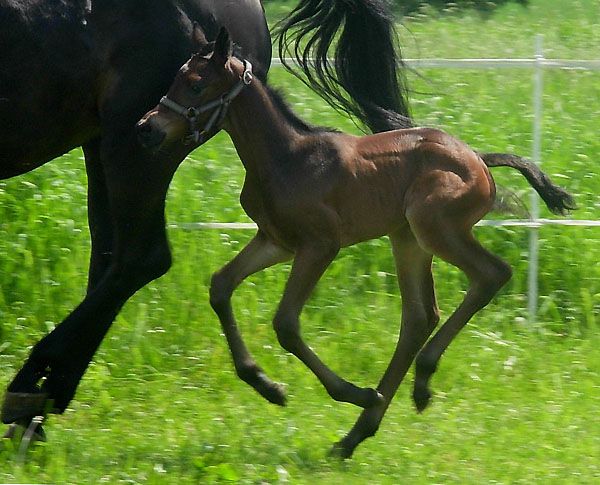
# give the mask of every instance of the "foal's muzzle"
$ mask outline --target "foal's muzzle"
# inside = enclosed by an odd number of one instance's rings
[[[166,133],[152,122],[152,118],[146,118],[146,117],[137,123],[135,127],[138,141],[143,147],[149,150],[156,150],[162,145],[166,137]]]

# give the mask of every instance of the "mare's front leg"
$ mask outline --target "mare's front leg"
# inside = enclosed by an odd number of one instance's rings
[[[85,157],[88,182],[88,218],[91,241],[91,251],[88,284],[88,293],[99,283],[109,267],[113,252],[113,228],[104,169],[101,160],[101,137],[86,143],[83,147]],[[44,393],[33,394],[29,393],[9,393],[5,406],[9,409],[19,410],[19,415],[27,415],[11,426],[5,436],[11,438],[18,432],[19,427],[26,429],[34,429],[38,439],[44,439],[44,433],[40,422],[29,423],[32,414],[44,415],[46,411],[47,397]],[[11,416],[7,416],[6,420],[11,420]]]
[[[91,242],[91,250],[88,281],[88,293],[92,290],[102,279],[110,265],[113,255],[113,230],[111,209],[109,199],[107,182],[101,158],[101,137],[83,145],[88,183],[88,220]]]
[[[254,273],[278,263],[290,260],[294,254],[270,242],[260,230],[253,239],[242,250],[236,257],[213,275],[210,290],[210,304],[218,316],[230,349],[237,374],[244,381],[249,384],[260,394],[269,401],[282,406],[285,405],[285,396],[280,386],[273,382],[254,361],[247,349],[237,326],[231,304],[231,294],[244,279]]]
[[[299,316],[304,305],[321,276],[337,254],[340,247],[329,242],[314,241],[309,244],[305,244],[297,250],[290,275],[284,293],[273,322],[278,339],[283,348],[298,357],[317,377],[324,386],[330,396],[337,401],[348,402],[364,408],[373,406],[381,402],[382,396],[372,388],[360,388],[342,379],[324,364],[303,340],[300,331]]]
[[[109,149],[102,158],[108,199],[112,214],[112,233],[114,237],[114,251],[112,259],[101,276],[91,286],[85,298],[78,307],[34,347],[28,359],[9,386],[2,412],[2,421],[6,423],[27,420],[48,410],[62,413],[74,396],[77,386],[94,354],[117,314],[127,299],[148,282],[164,274],[170,266],[171,260],[165,231],[164,208],[167,188],[178,162],[177,160],[154,160],[138,147],[132,129],[127,138],[115,137],[103,141]]]

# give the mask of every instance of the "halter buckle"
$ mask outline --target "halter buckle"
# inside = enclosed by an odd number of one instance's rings
[[[242,78],[244,85],[249,85],[252,83],[253,79],[253,74],[251,70],[251,65],[250,65],[248,66],[247,66],[243,73]]]

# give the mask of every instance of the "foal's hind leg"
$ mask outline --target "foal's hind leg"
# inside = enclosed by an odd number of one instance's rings
[[[273,244],[259,231],[246,247],[231,261],[213,275],[210,290],[210,302],[212,307],[217,314],[228,342],[237,374],[243,380],[252,386],[255,390],[269,401],[279,405],[285,405],[285,396],[279,386],[270,380],[250,355],[239,332],[231,305],[231,296],[236,287],[248,276],[275,264],[291,259],[292,254],[284,249]]]
[[[434,289],[431,268],[432,255],[421,249],[410,232],[402,231],[390,236],[397,269],[398,281],[402,297],[402,320],[400,336],[396,349],[386,371],[377,388],[385,398],[381,404],[364,410],[350,432],[333,448],[331,453],[347,459],[362,441],[375,434],[392,399],[415,357],[439,321],[439,314]]]
[[[274,319],[274,325],[279,341],[283,348],[298,357],[318,378],[332,398],[337,401],[348,402],[365,408],[381,403],[382,397],[376,390],[368,388],[360,388],[342,379],[332,371],[323,363],[303,340],[300,333],[299,316],[304,305],[322,274],[337,254],[338,248],[332,245],[315,243],[301,248],[297,251],[283,297]]]
[[[443,222],[426,226],[427,218],[423,216],[422,220],[413,219],[413,228],[420,242],[430,248],[438,256],[462,270],[468,277],[470,285],[463,301],[419,354],[416,360],[416,373],[413,397],[418,411],[423,411],[430,401],[431,393],[428,388],[430,379],[437,367],[439,359],[454,338],[476,312],[485,307],[496,293],[510,278],[512,271],[508,264],[482,247],[475,239],[470,229],[459,229],[455,226],[445,226]]]

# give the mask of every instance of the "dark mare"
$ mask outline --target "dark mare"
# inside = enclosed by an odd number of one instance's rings
[[[309,367],[334,400],[356,404],[364,409],[354,428],[333,448],[336,454],[348,458],[360,442],[375,433],[397,389],[416,356],[416,373],[413,398],[419,412],[430,402],[429,381],[448,345],[474,314],[485,306],[511,276],[511,266],[482,247],[472,234],[472,226],[492,209],[496,195],[495,184],[487,167],[510,166],[521,172],[555,214],[574,208],[573,200],[564,190],[552,184],[540,169],[520,157],[506,154],[480,154],[445,132],[430,128],[401,129],[361,137],[309,125],[294,115],[277,94],[252,77],[252,63],[233,56],[228,32],[222,28],[215,42],[207,43],[196,28],[197,53],[182,67],[164,99],[138,123],[149,149],[168,151],[190,132],[188,113],[199,127],[208,122],[212,110],[225,99],[229,109],[222,114],[222,128],[229,133],[247,173],[240,199],[244,209],[258,225],[258,233],[235,258],[213,275],[209,301],[218,316],[227,339],[238,375],[269,401],[283,406],[286,399],[279,385],[270,380],[250,355],[238,330],[231,304],[232,293],[247,276],[280,262],[293,260],[291,272],[273,322],[280,344]],[[316,283],[342,247],[389,234],[402,298],[401,334],[390,364],[376,389],[360,388],[340,378],[319,359],[301,337],[299,316]],[[428,342],[439,320],[431,269],[433,254],[462,270],[469,279],[469,288],[461,304]]]
[[[194,146],[175,142],[167,153],[153,154],[139,144],[135,130],[136,121],[161,98],[183,62],[194,52],[191,37],[193,25],[198,22],[210,40],[216,38],[219,26],[226,26],[239,48],[239,54],[253,63],[255,76],[265,82],[271,56],[271,43],[261,3],[257,0],[0,0],[0,179],[21,175],[76,147],[83,146],[89,183],[88,197],[91,256],[87,293],[80,305],[34,347],[28,359],[8,387],[2,409],[2,422],[14,423],[9,434],[18,426],[40,422],[32,419],[47,412],[63,412],[75,394],[76,388],[95,352],[124,303],[140,288],[166,272],[172,260],[165,230],[165,197],[173,173]],[[392,23],[382,0],[302,0],[281,27],[281,51],[316,58],[315,63],[303,66],[308,83],[339,106],[353,112],[374,130],[386,129],[387,112],[408,115],[403,98],[396,93],[403,80],[397,76]],[[382,81],[375,91],[365,80],[365,72],[354,72],[358,41],[361,47],[389,54],[370,69],[369,76]],[[344,61],[331,66],[326,59],[331,44],[337,36],[348,53]],[[296,43],[308,39],[316,51],[296,48]],[[340,99],[341,88],[346,89],[354,99]],[[204,135],[210,137],[216,129]]]

